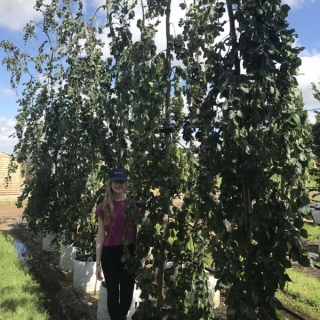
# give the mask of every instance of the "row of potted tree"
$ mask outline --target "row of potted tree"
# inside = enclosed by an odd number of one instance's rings
[[[77,258],[94,261],[96,222],[93,210],[102,199],[108,171],[113,167],[125,166],[130,172],[130,193],[141,199],[150,222],[139,229],[135,267],[141,271],[139,315],[141,319],[161,319],[164,303],[170,291],[170,314],[178,319],[189,316],[195,319],[208,319],[214,317],[205,269],[208,254],[212,255],[218,280],[216,289],[227,287],[228,319],[276,318],[277,302],[274,298],[275,292],[289,280],[286,270],[291,264],[286,255],[306,266],[308,261],[296,240],[302,233],[303,219],[308,213],[308,202],[303,181],[311,151],[306,145],[307,133],[299,114],[303,111],[295,94],[297,83],[295,76],[301,62],[298,56],[301,49],[292,47],[296,36],[285,21],[290,8],[279,0],[258,2],[229,0],[225,3],[212,0],[176,1],[168,0],[150,1],[108,0],[95,10],[89,19],[82,0],[53,0],[47,4],[38,0],[35,8],[45,17],[42,23],[29,23],[25,29],[25,40],[39,36],[38,56],[29,55],[5,40],[0,45],[9,54],[5,61],[12,72],[12,82],[15,86],[24,72],[25,81],[16,128],[19,141],[14,150],[20,162],[31,156],[32,168],[19,202],[29,198],[24,213],[32,230],[38,232],[44,229],[77,240]],[[141,261],[151,249],[153,258],[150,268],[141,268]],[[178,26],[172,27],[172,18],[178,11],[183,14]],[[179,208],[173,204],[183,194],[183,204]],[[164,41],[162,46],[155,41],[160,32]],[[272,177],[276,174],[283,177],[278,185]],[[231,232],[225,226],[225,219],[231,222]],[[190,298],[191,287],[195,293],[194,304]],[[136,211],[135,219],[141,222],[143,217]],[[177,271],[175,282],[169,277]],[[156,269],[156,286],[152,281]],[[102,39],[108,33],[107,45]],[[169,260],[173,266],[165,268]]]

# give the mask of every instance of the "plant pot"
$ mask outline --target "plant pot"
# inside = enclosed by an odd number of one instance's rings
[[[210,300],[211,298],[211,304],[214,310],[216,308],[220,305],[220,290],[215,290],[216,282],[217,284],[218,279],[214,278],[215,277],[207,272],[206,273],[208,277],[208,289],[211,294]],[[193,304],[194,302],[194,294],[195,296],[194,288],[192,288],[189,294],[190,303]]]
[[[97,310],[97,320],[110,320],[110,317],[108,312],[107,301],[107,291],[104,280],[100,285],[99,296]]]
[[[132,302],[128,313],[127,316],[127,320],[131,320],[133,315],[135,314],[137,307],[138,307],[141,300],[140,297],[141,293],[141,289],[139,288],[138,287],[136,282],[135,284],[133,294]]]
[[[57,248],[56,235],[57,237],[56,233],[48,232],[50,233],[46,233],[42,240],[42,250],[45,251],[52,252],[56,250]]]
[[[79,261],[79,260],[74,259],[73,274],[73,284],[74,288],[84,292],[95,292],[99,291],[99,288],[97,288],[97,281],[95,273],[96,267],[96,262]]]
[[[61,244],[60,247],[60,253],[59,268],[66,271],[73,271],[74,261],[78,248],[71,245],[69,246],[68,246]]]
[[[97,320],[110,320],[110,317],[108,312],[107,303],[107,290],[104,282],[101,282],[99,294],[99,297],[97,311]],[[130,308],[127,315],[127,320],[131,320],[133,315],[134,315],[139,304],[141,291],[137,286],[137,284],[135,284],[132,301]]]
[[[212,295],[212,299],[211,302],[213,309],[217,309],[215,308],[219,307],[221,299],[220,298],[220,290],[215,290],[215,287],[217,283],[218,279],[216,279],[213,275],[209,275],[208,273],[209,280],[209,284],[208,288]]]
[[[319,203],[315,206],[314,211],[314,218],[315,224],[320,225],[320,203]]]
[[[145,266],[146,261],[151,260],[153,260],[153,256],[152,253],[153,247],[150,247],[148,254],[141,260],[141,265],[143,269]]]

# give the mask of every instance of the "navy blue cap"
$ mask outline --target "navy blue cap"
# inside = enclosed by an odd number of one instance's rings
[[[109,176],[109,180],[112,181],[127,181],[128,175],[128,173],[126,169],[122,168],[115,168],[111,170],[110,169]]]

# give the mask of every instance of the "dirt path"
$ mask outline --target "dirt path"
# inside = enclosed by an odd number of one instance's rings
[[[0,231],[9,230],[16,226],[21,220],[24,208],[18,208],[14,205],[0,205]]]

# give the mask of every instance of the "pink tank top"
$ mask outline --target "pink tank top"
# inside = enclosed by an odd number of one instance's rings
[[[124,201],[113,201],[114,207],[114,211],[110,218],[110,222],[109,225],[106,225],[105,228],[106,235],[104,241],[104,246],[108,246],[123,245],[123,236],[125,232],[129,219],[129,217],[123,217],[124,205]],[[137,229],[136,223],[132,228],[127,231],[129,243],[135,243],[136,239]],[[95,213],[97,216],[103,218],[102,204],[97,206]]]

